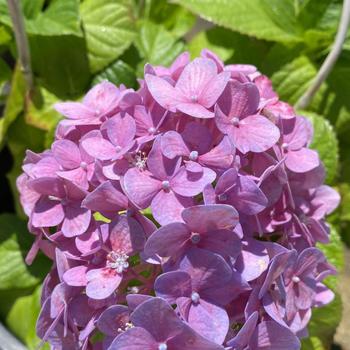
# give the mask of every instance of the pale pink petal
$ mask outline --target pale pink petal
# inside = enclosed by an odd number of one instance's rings
[[[232,206],[223,204],[215,204],[213,205],[199,205],[191,207],[184,209],[182,213],[182,217],[185,222],[192,231],[200,233],[209,232],[212,230],[229,229],[233,229],[239,221],[238,213]]]
[[[152,200],[155,196],[161,189],[161,181],[158,180],[152,177],[150,173],[146,171],[141,171],[136,168],[132,168],[127,171],[124,177],[124,187],[127,194],[131,201],[141,208],[146,208],[150,205]]]
[[[207,87],[209,82],[217,75],[217,69],[216,65],[212,60],[203,58],[197,58],[194,60],[185,67],[178,80],[176,84],[176,90],[181,91],[182,94],[187,97],[187,100],[190,101],[192,97],[199,98],[203,90]]]
[[[160,225],[165,225],[172,222],[182,222],[181,213],[184,208],[189,206],[193,204],[192,198],[187,198],[177,195],[173,191],[167,192],[162,190],[155,196],[153,200],[151,205],[152,213],[154,217]]]
[[[86,288],[86,293],[88,297],[99,300],[108,298],[118,287],[122,280],[122,275],[118,274],[113,270],[106,268],[91,270],[87,272],[86,277],[88,282]]]
[[[181,103],[176,106],[178,110],[184,113],[197,118],[207,119],[214,118],[214,113],[210,111],[201,105],[196,103],[192,103],[188,102],[189,103]]]
[[[42,197],[35,205],[32,213],[31,220],[32,225],[36,227],[52,227],[56,226],[61,223],[64,218],[65,214],[62,206],[60,201],[50,200],[46,197]]]
[[[109,160],[116,156],[117,152],[115,146],[113,146],[113,144],[101,137],[89,137],[85,139],[83,139],[81,144],[85,151],[87,153],[91,156],[97,159],[104,160]]]
[[[292,151],[288,152],[285,162],[285,164],[289,170],[298,173],[304,173],[318,167],[320,163],[319,157],[317,152],[313,150],[306,148],[302,148],[297,151]]]
[[[161,146],[163,154],[168,158],[173,159],[177,156],[188,156],[190,152],[190,151],[182,138],[180,134],[175,131],[169,131],[167,132],[161,136]]]
[[[55,158],[59,163],[64,168],[68,170],[73,169],[79,166],[81,162],[81,157],[79,149],[77,145],[73,142],[69,140],[57,140],[52,145],[52,151]]]
[[[63,222],[62,229],[62,233],[67,237],[72,237],[80,235],[84,233],[88,228],[90,223],[91,217],[91,211],[84,208],[70,206],[65,208],[65,218]]]
[[[258,153],[260,152],[264,152],[276,144],[279,139],[280,135],[279,129],[270,121],[266,118],[260,115],[256,115],[247,117],[240,121],[239,126],[235,128],[231,136],[234,144],[242,153],[246,153],[250,151]]]
[[[224,90],[230,78],[230,73],[228,72],[222,72],[212,79],[207,85],[200,95],[198,100],[200,104],[207,108],[211,108],[214,104],[218,99]]]
[[[95,111],[87,106],[81,103],[75,102],[64,102],[62,103],[56,103],[54,106],[57,112],[58,112],[66,117],[70,119],[90,119],[95,117]]]
[[[148,74],[146,74],[145,79],[148,88],[151,94],[156,101],[164,108],[172,112],[176,112],[176,105],[187,100],[181,93],[177,90],[168,82],[166,80],[156,76]]]
[[[173,191],[182,196],[189,197],[197,195],[203,191],[204,187],[208,184],[212,183],[216,177],[216,173],[212,170],[208,168],[203,168],[203,173],[194,172],[187,171],[185,167],[181,167],[175,175],[170,181],[170,187]]]
[[[86,275],[87,270],[87,266],[81,265],[82,266],[77,266],[70,269],[66,271],[63,275],[63,281],[68,284],[68,285],[77,287],[82,286],[86,286],[87,282]]]

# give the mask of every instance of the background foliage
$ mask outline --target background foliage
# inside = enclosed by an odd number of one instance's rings
[[[104,79],[137,88],[136,77],[141,75],[145,63],[168,65],[181,51],[188,50],[194,58],[205,47],[215,51],[227,63],[248,63],[256,65],[261,72],[271,77],[275,88],[282,99],[293,104],[307,89],[328,52],[334,39],[343,1],[335,0],[177,0],[171,1],[161,0],[21,0],[30,47],[36,89],[27,95],[23,75],[16,62],[17,54],[6,0],[0,0],[0,83],[1,211],[9,213],[0,215],[0,299],[0,319],[32,350],[39,343],[34,331],[35,321],[39,308],[40,284],[50,265],[41,255],[31,267],[25,266],[24,259],[33,238],[27,233],[25,218],[18,203],[15,181],[20,172],[25,150],[41,151],[52,142],[55,126],[61,117],[51,108],[55,101],[69,99],[78,100],[90,86]],[[348,136],[350,129],[350,30],[343,52],[334,69],[313,100],[307,111],[300,112],[308,116],[314,124],[315,132],[313,147],[319,151],[327,169],[327,183],[337,188],[343,195],[342,207],[330,218],[332,225],[332,239],[330,245],[322,248],[331,261],[341,270],[343,263],[341,236],[344,242],[350,244],[350,140]],[[341,318],[341,302],[338,296],[331,305],[315,311],[310,328],[310,338],[303,342],[303,350],[328,349],[335,329]],[[337,281],[333,278],[327,282],[335,291]]]

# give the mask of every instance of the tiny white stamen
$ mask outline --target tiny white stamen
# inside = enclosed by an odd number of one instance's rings
[[[283,143],[281,146],[281,147],[283,151],[287,151],[289,146],[288,143]]]
[[[134,158],[131,164],[137,168],[142,171],[143,170],[146,168],[146,164],[147,158],[145,152],[139,151],[138,151]]]
[[[294,283],[299,283],[300,282],[300,278],[298,276],[294,276],[293,275],[292,280]]]
[[[162,189],[164,190],[168,190],[170,189],[170,185],[169,181],[165,180],[162,182]]]
[[[95,113],[96,116],[100,114],[101,112],[98,108],[97,110],[96,108]]]
[[[129,264],[127,261],[129,257],[128,255],[120,251],[111,251],[107,256],[107,267],[113,269],[115,269],[120,274],[127,270],[129,266]]]
[[[49,195],[48,198],[50,200],[57,201],[59,201],[62,200],[52,195]]]
[[[128,292],[131,294],[138,294],[140,292],[140,288],[136,286],[131,286],[133,287],[128,287]]]
[[[156,128],[155,127],[151,127],[148,129],[148,133],[150,134],[154,134],[156,132]]]
[[[199,233],[192,233],[191,238],[191,242],[194,244],[198,244],[200,242],[201,238]]]
[[[121,327],[116,330],[120,333],[124,332],[129,329],[133,328],[134,326],[131,322],[127,322],[124,327]]]
[[[122,147],[118,145],[115,147],[115,149],[118,153],[119,152],[122,150]]]
[[[198,159],[198,155],[199,156],[197,151],[191,151],[189,157],[190,160],[195,161]]]
[[[86,168],[87,170],[87,166],[88,166],[86,162],[82,161],[80,164],[80,167],[85,170]]]
[[[166,343],[161,343],[160,345],[159,343],[158,350],[167,350],[168,348]]]
[[[196,292],[192,292],[191,297],[192,302],[196,304],[198,303],[200,299],[200,295]]]
[[[198,100],[198,96],[196,95],[192,95],[191,97],[191,101],[194,103],[196,103]]]
[[[238,117],[233,117],[231,120],[232,125],[236,126],[240,126],[239,125],[240,122]]]

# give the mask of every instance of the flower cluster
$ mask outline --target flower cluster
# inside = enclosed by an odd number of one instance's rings
[[[329,229],[324,218],[338,206],[339,195],[324,183],[324,168],[316,152],[308,147],[312,138],[312,126],[307,119],[296,114],[291,106],[279,100],[268,78],[249,65],[226,65],[212,52],[203,49],[201,56],[191,61],[188,53],[181,54],[169,68],[146,64],[144,80],[139,80],[140,88],[136,91],[104,81],[92,88],[81,102],[58,103],[55,108],[65,117],[58,126],[51,149],[38,154],[28,151],[18,183],[22,206],[29,219],[29,228],[36,238],[27,258],[29,264],[40,250],[53,260],[53,266],[43,285],[42,308],[37,325],[37,335],[54,349],[167,350],[272,349],[291,350],[300,348],[300,339],[306,336],[312,308],[323,306],[332,300],[333,294],[321,281],[335,271],[315,244],[329,242]]]

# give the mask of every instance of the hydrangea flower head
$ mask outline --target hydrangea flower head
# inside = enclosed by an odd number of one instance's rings
[[[17,183],[23,208],[29,219],[29,229],[36,238],[26,260],[32,262],[39,250],[53,260],[52,268],[44,282],[42,292],[42,308],[37,324],[37,335],[53,349],[112,350],[256,350],[263,349],[300,350],[300,339],[307,336],[307,327],[314,307],[323,307],[335,297],[322,281],[335,270],[315,244],[329,242],[329,228],[324,218],[340,204],[337,192],[324,184],[324,168],[316,151],[309,149],[314,131],[307,119],[299,115],[273,91],[271,81],[253,66],[238,64],[226,66],[215,53],[204,49],[201,56],[191,61],[188,53],[181,54],[170,67],[145,65],[145,78],[137,91],[105,81],[93,87],[81,102],[61,102],[55,108],[65,117],[57,127],[56,138],[50,149],[38,154],[28,151]]]

